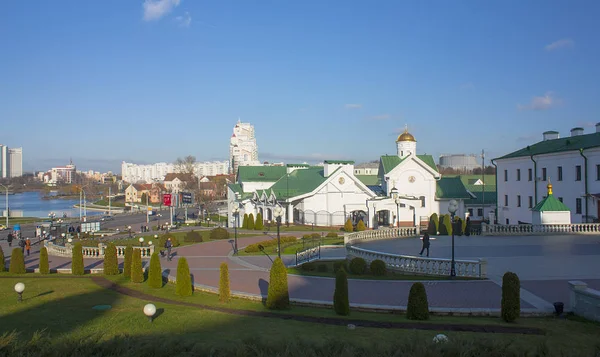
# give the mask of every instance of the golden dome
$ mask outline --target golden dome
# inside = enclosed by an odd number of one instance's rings
[[[405,132],[398,136],[397,141],[397,142],[406,141],[411,141],[416,142],[416,141],[413,135],[409,133],[408,134],[407,128],[405,128]]]

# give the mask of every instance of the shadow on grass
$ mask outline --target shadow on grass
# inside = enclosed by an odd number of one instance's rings
[[[47,295],[54,293],[54,290],[50,290],[38,294],[34,296],[24,299],[24,301],[27,300],[35,299],[35,298]]]

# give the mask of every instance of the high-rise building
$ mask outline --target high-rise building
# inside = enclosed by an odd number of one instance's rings
[[[8,171],[8,150],[7,146],[1,145],[0,146],[0,178],[7,178],[9,174]]]
[[[258,158],[258,149],[255,136],[254,126],[249,123],[242,123],[238,120],[233,129],[233,133],[230,139],[230,165],[231,173],[237,173],[238,166],[255,166],[260,165]]]
[[[10,177],[19,177],[23,175],[22,162],[22,148],[8,148],[8,159],[9,165],[8,169]]]
[[[137,183],[141,182],[150,183],[163,181],[165,177],[168,173],[175,173],[175,165],[171,163],[158,163],[146,165],[140,165],[132,163],[122,162],[121,174],[124,181],[131,183]],[[229,170],[229,163],[226,161],[216,161],[212,162],[197,162],[195,165],[195,173],[197,177],[222,175],[227,174]]]

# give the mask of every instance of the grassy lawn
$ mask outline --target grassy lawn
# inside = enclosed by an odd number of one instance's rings
[[[11,226],[14,224],[19,224],[32,223],[41,222],[45,220],[47,220],[47,218],[27,217],[9,217],[9,225]],[[5,224],[6,222],[6,218],[1,216],[0,220],[0,224]]]
[[[117,245],[130,245],[139,246],[139,237],[143,237],[145,245],[151,240],[155,245],[163,234],[165,233],[159,232],[146,233],[141,235],[138,233],[135,237],[129,238],[128,237],[116,239],[110,239],[104,238],[103,240],[93,239],[80,240],[83,246],[96,246],[101,242],[111,242]],[[198,244],[198,242],[186,242],[185,237],[188,232],[171,232],[167,236],[176,238],[181,246],[184,246],[194,244]],[[203,242],[213,241],[210,238],[210,231],[206,230],[198,230],[197,232],[202,235]],[[261,231],[256,234],[238,234],[238,239],[240,238],[253,237],[257,235],[262,235]],[[233,239],[233,235],[230,235],[229,239]],[[157,238],[154,238],[156,234]]]
[[[330,232],[328,231],[338,232],[339,235],[343,235],[344,232],[340,230],[340,227],[327,227],[317,226],[313,227],[312,225],[296,225],[290,224],[288,228],[283,222],[280,227],[280,232],[288,232],[292,231],[303,232],[319,232],[323,231]],[[275,223],[270,225],[264,224],[264,230],[272,233],[277,231],[277,227]]]
[[[113,200],[110,202],[111,207],[125,207],[125,205],[124,201],[118,200],[117,201]],[[94,201],[94,205],[103,206],[109,207],[109,203],[108,200],[102,199],[95,202]]]
[[[475,356],[524,355],[528,352],[537,354],[552,355],[592,356],[600,330],[600,325],[571,319],[537,318],[522,318],[511,326],[536,327],[546,330],[546,335],[489,334],[458,332],[444,332],[451,342],[442,346],[433,344],[431,340],[439,331],[405,330],[357,327],[355,331],[344,327],[273,318],[253,317],[211,311],[196,307],[179,306],[166,303],[155,303],[160,314],[151,324],[143,314],[141,309],[148,302],[103,289],[87,278],[50,277],[41,279],[33,273],[17,278],[3,278],[0,290],[0,334],[18,331],[18,336],[3,336],[0,340],[0,355],[19,355],[6,349],[16,344],[15,340],[31,340],[29,345],[23,347],[29,355],[48,355],[37,348],[66,349],[67,355],[75,355],[73,343],[78,345],[77,355],[100,355],[98,348],[113,355],[146,356],[186,351],[190,355],[209,355],[190,352],[190,344],[205,351],[211,347],[238,348],[243,343],[255,346],[231,355],[252,356],[360,355],[352,352],[354,348],[368,348],[372,350],[364,356],[380,356],[382,351],[393,352],[404,351],[407,355],[426,356],[452,355]],[[147,285],[124,282],[121,275],[110,279],[126,286],[169,299],[218,306],[257,311],[266,310],[261,303],[235,299],[227,304],[218,303],[216,295],[196,292],[191,297],[181,298],[174,294],[175,287],[169,284],[160,289],[149,289]],[[452,317],[434,317],[427,323],[506,325],[498,318]],[[407,321],[404,315],[352,312],[350,318],[383,321]],[[288,313],[326,317],[335,316],[331,309],[293,307]],[[285,353],[261,352],[264,348],[285,349],[285,344],[294,343],[306,344],[306,348],[293,348]],[[25,282],[24,300],[18,304],[13,288],[16,282]],[[318,354],[310,353],[307,348],[327,349],[342,345],[344,354],[324,351]],[[43,330],[52,339],[50,343],[34,333]],[[109,310],[99,311],[91,309],[97,305],[112,305]],[[483,342],[487,347],[483,354],[472,349]],[[89,352],[90,344],[95,345],[94,353]]]
[[[308,239],[299,238],[298,243],[289,243],[282,244],[282,254],[294,254],[299,251],[313,247],[319,246],[319,241],[323,245],[338,245],[343,246],[344,239],[342,236],[337,238]],[[271,255],[277,253],[277,245],[271,246],[265,246],[265,252]],[[264,253],[259,251],[257,252],[245,252],[244,250],[240,250],[238,254],[243,256],[256,255],[263,255]],[[276,236],[273,237],[273,239],[276,240]]]

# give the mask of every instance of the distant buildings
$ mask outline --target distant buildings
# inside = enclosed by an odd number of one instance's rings
[[[230,139],[230,157],[229,161],[231,170],[231,173],[238,173],[238,166],[257,166],[261,165],[258,159],[258,149],[255,136],[254,126],[249,123],[242,123],[238,120],[233,130],[233,133]]]
[[[59,183],[64,183],[68,184],[72,183],[76,173],[76,167],[71,161],[68,165],[56,167],[51,168],[48,172],[38,172],[38,179],[43,182],[49,185],[55,185]]]
[[[22,164],[22,148],[9,148],[4,145],[0,145],[0,178],[6,178],[19,177],[23,175]]]
[[[175,165],[171,163],[158,163],[146,165],[140,165],[132,163],[122,162],[122,169],[121,167],[123,181],[131,183],[145,182],[148,183],[164,181],[167,174],[174,173],[175,171]],[[213,176],[227,174],[229,170],[229,163],[226,161],[215,161],[213,162],[198,162],[195,166],[195,173],[197,177],[208,176]]]
[[[451,168],[457,171],[466,173],[470,172],[476,168],[480,168],[482,166],[477,161],[477,155],[453,154],[455,155],[441,155],[439,159],[439,163],[440,169]]]

